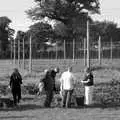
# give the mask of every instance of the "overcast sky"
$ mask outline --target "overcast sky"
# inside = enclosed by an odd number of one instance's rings
[[[28,19],[27,16],[24,11],[29,9],[30,8],[35,4],[34,1],[35,0],[0,0],[0,16],[8,16],[12,21],[11,27],[14,29],[19,30],[23,30],[23,31],[27,30],[28,26],[31,24],[31,20]],[[120,28],[120,0],[100,0],[101,4],[101,15],[97,15],[93,17],[93,19],[104,20],[114,21],[116,24],[117,22]]]

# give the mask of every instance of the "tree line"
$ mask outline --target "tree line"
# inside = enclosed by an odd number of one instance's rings
[[[29,48],[29,41],[30,35],[32,38],[32,43],[33,53],[35,53],[38,51],[44,51],[53,46],[55,42],[60,47],[64,40],[69,43],[70,42],[74,39],[76,40],[74,41],[81,41],[86,37],[87,27],[86,29],[87,24],[87,20],[89,20],[90,41],[93,42],[98,40],[99,36],[101,36],[101,40],[104,41],[108,42],[112,39],[114,41],[119,41],[120,35],[120,28],[118,28],[116,23],[109,21],[101,21],[103,22],[98,21],[94,21],[90,16],[90,14],[100,14],[100,5],[99,0],[33,0],[36,4],[34,7],[27,10],[26,13],[31,20],[35,21],[35,23],[29,27],[29,30],[25,32],[21,31],[22,30],[17,31],[17,34],[15,40],[18,41],[18,40],[22,43],[23,38],[25,41],[25,46],[26,50],[25,51],[27,52]],[[10,41],[13,41],[13,37],[15,30],[14,30],[8,26],[12,22],[9,18],[5,17],[0,17],[0,50],[1,54],[0,58],[5,58],[10,57]]]

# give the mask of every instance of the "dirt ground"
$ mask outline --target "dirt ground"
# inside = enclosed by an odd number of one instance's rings
[[[18,108],[0,108],[0,120],[120,120],[120,106],[111,106],[103,107],[99,105],[100,106],[85,107],[81,107],[66,109],[61,108],[58,106],[54,106],[53,104],[51,108],[44,108],[43,105],[43,100],[35,99],[34,96],[24,96]],[[112,73],[110,69],[105,69],[101,71],[95,71],[94,73],[95,79],[95,83],[110,81],[111,79],[115,79],[119,80],[120,78],[120,73],[117,71],[112,71]],[[23,80],[23,84],[25,84],[33,82],[33,78],[31,78]],[[76,70],[78,75],[77,77],[79,81],[82,77],[83,73]],[[0,83],[8,84],[8,80],[5,81],[2,77]],[[37,83],[39,79],[35,75],[34,82],[35,83]],[[79,68],[79,66],[74,68]]]
[[[41,108],[41,106],[34,104],[25,104],[21,106],[23,108],[18,108],[10,110],[1,110],[0,113],[0,120],[120,120],[120,108],[108,108],[104,109],[98,108],[87,108],[71,109],[55,108],[48,108],[50,109]]]
[[[61,108],[60,106],[56,106],[52,104],[51,107],[52,108],[44,108],[43,105],[43,99],[35,98],[35,96],[24,96],[19,106],[15,108],[1,108],[0,111],[0,120],[120,120],[120,106],[110,106],[106,107],[98,106],[85,107],[81,107],[65,108]]]

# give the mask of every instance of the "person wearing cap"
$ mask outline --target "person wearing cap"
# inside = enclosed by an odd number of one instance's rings
[[[85,87],[85,105],[92,105],[93,103],[93,99],[92,101],[93,97],[93,87],[94,85],[93,74],[90,68],[86,68],[85,71],[84,79],[81,81],[84,85]]]
[[[21,96],[21,90],[22,78],[17,68],[14,68],[14,70],[10,77],[10,84],[9,82],[11,90],[13,97],[14,104],[15,106],[20,102]]]
[[[67,108],[71,107],[71,99],[72,95],[75,85],[75,77],[72,72],[72,67],[68,67],[68,70],[62,73],[60,80],[61,84],[60,89],[61,87],[62,99],[62,107],[66,107]]]
[[[57,73],[59,73],[59,68],[57,67],[58,68],[48,70],[46,74],[46,76],[44,80],[44,85],[46,96],[46,98],[44,104],[45,107],[50,107],[53,97],[53,94],[56,88],[55,87],[55,78]]]

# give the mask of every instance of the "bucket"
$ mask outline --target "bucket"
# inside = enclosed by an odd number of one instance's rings
[[[84,106],[84,96],[77,96],[76,98],[76,102],[78,106]]]

